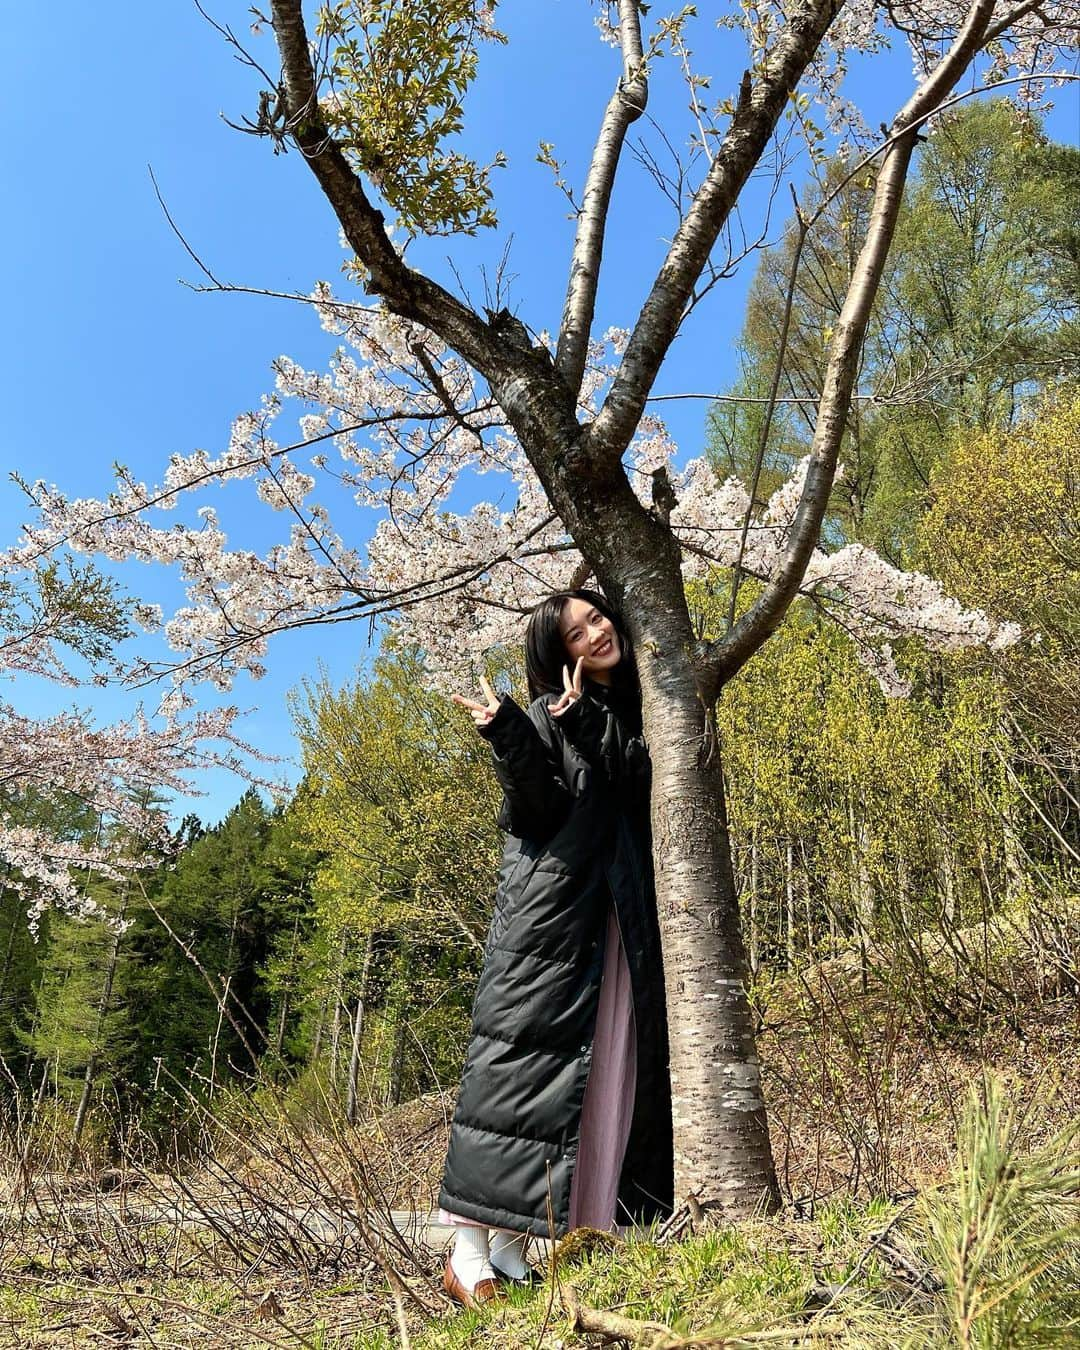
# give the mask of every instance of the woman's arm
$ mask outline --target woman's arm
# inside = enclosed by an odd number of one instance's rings
[[[543,842],[557,832],[569,813],[572,797],[562,773],[561,760],[553,740],[549,721],[543,710],[536,705],[536,717],[522,709],[510,695],[502,694],[497,710],[491,720],[478,728],[478,733],[491,744],[495,772],[504,793],[504,801],[499,817],[500,827],[517,836]]]
[[[607,708],[591,696],[586,688],[582,693],[569,704],[557,717],[558,724],[575,748],[592,764],[599,764],[604,737],[609,721]]]

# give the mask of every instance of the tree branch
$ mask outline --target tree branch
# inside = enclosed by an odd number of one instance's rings
[[[786,552],[768,585],[751,607],[723,638],[707,647],[703,667],[716,689],[736,672],[777,628],[798,590],[818,538],[832,485],[854,385],[863,337],[893,235],[919,123],[942,103],[982,44],[995,0],[975,0],[950,50],[895,118],[890,129],[889,146],[878,175],[870,221],[832,342],[803,493],[789,533]]]
[[[459,353],[487,381],[522,444],[536,450],[535,467],[548,489],[552,467],[549,461],[538,462],[543,447],[556,446],[558,453],[580,441],[581,429],[575,414],[575,399],[554,372],[551,355],[545,347],[534,345],[525,326],[505,310],[489,314],[486,321],[435,281],[409,268],[392,247],[385,230],[383,214],[368,199],[362,183],[322,119],[300,0],[273,0],[272,15],[281,59],[288,114],[287,129],[317,179],[358,259],[368,271],[367,290],[381,297],[391,311],[426,327]]]
[[[351,248],[370,274],[365,289],[382,297],[393,312],[423,324],[456,348],[463,357],[487,378],[506,365],[505,354],[482,318],[437,283],[408,267],[392,246],[385,230],[383,215],[368,198],[360,180],[326,126],[320,112],[316,84],[300,0],[272,0],[273,25],[280,54],[288,111],[288,129],[336,214]]]
[[[580,392],[594,313],[610,199],[621,152],[629,126],[645,111],[649,88],[644,70],[638,0],[619,0],[619,28],[622,46],[623,75],[606,109],[589,169],[578,224],[554,367],[575,397]]]
[[[758,164],[787,102],[841,6],[841,0],[808,0],[791,16],[767,61],[767,73],[754,88],[749,71],[745,71],[733,120],[711,166],[679,228],[639,316],[617,375],[587,438],[591,456],[609,465],[618,461],[637,427],[649,392],[717,238],[753,168]]]
[[[728,630],[734,625],[737,608],[737,601],[748,534],[753,509],[756,499],[773,419],[777,403],[778,391],[783,372],[799,269],[809,226],[792,187],[796,224],[796,239],[785,300],[775,366],[760,432],[751,483],[748,490],[748,499],[741,530],[738,555],[734,564],[727,623]]]

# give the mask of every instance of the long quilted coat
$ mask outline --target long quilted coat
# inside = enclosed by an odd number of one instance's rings
[[[567,1233],[569,1200],[578,1147],[582,1103],[591,1058],[610,901],[613,896],[631,977],[638,1057],[635,1105],[620,1180],[617,1220],[645,1222],[671,1213],[673,1168],[666,1012],[652,865],[648,805],[650,766],[635,698],[587,679],[582,696],[557,718],[547,711],[555,695],[540,696],[525,711],[507,694],[481,734],[489,740],[504,798],[498,821],[507,834],[460,1092],[454,1113],[439,1205],[455,1214],[497,1227],[557,1237]],[[548,1223],[549,1190],[554,1231]]]

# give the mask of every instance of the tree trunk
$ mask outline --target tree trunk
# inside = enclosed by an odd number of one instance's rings
[[[333,1014],[331,1026],[330,1057],[330,1078],[336,1089],[338,1084],[342,1012],[344,1007],[343,994],[344,971],[348,940],[348,928],[343,926],[338,950],[335,973],[333,999]]]
[[[366,936],[365,950],[360,987],[353,1018],[352,1041],[347,1081],[346,1118],[349,1124],[355,1124],[357,1116],[357,1091],[364,1012],[373,946],[373,936],[370,929]]]
[[[816,948],[817,936],[815,929],[810,876],[810,867],[807,860],[804,840],[799,840],[799,851],[801,865],[797,868],[798,888],[802,903],[806,929],[806,952],[809,958]]]
[[[310,1060],[311,1065],[317,1064],[321,1049],[329,1002],[330,994],[328,988],[324,982],[322,997],[320,1002],[312,1044]]]
[[[756,792],[755,795],[755,822],[752,826],[750,848],[750,929],[749,954],[751,974],[756,977],[760,969],[759,897],[760,869],[758,837],[759,826],[756,821]]]
[[[390,1057],[385,1102],[386,1106],[394,1106],[400,1103],[403,1094],[406,1027],[406,1019],[403,1002],[395,999],[393,1015],[393,1034],[390,1049]]]
[[[210,1065],[208,1097],[212,1099],[216,1085],[216,1068],[221,1034],[225,1017],[225,1011],[230,993],[231,975],[223,979],[219,973],[218,978],[221,988],[217,997],[218,1015],[214,1034],[209,1049]]]
[[[3,964],[0,970],[0,1006],[4,1005],[6,994],[8,977],[10,971],[15,937],[20,918],[19,907],[16,899],[13,895],[12,915],[5,946]]]
[[[779,1203],[750,1008],[745,987],[748,971],[742,937],[726,816],[719,747],[690,670],[673,660],[653,660],[648,639],[638,646],[645,726],[653,768],[652,819],[657,900],[667,992],[675,1156],[675,1201],[681,1205],[691,1193],[720,1202],[731,1216],[747,1215],[760,1205],[773,1210]]]
[[[794,875],[794,854],[792,841],[790,837],[785,840],[784,861],[784,881],[786,932],[786,966],[789,971],[794,971],[796,964],[796,897]]]
[[[1002,821],[1005,881],[1005,900],[1008,907],[1013,907],[1022,891],[1024,882],[1023,850],[1018,835],[1015,823],[1015,809],[1010,806],[1003,812]]]
[[[121,933],[118,928],[114,933],[110,947],[104,982],[96,1013],[94,1029],[91,1040],[91,1046],[84,1074],[82,1088],[72,1128],[72,1136],[68,1165],[73,1167],[79,1154],[79,1144],[88,1111],[98,1061],[100,1057],[101,1043],[109,1008],[121,941]],[[127,887],[125,886],[118,919],[123,922],[127,906]]]
[[[870,939],[873,919],[873,897],[866,861],[867,836],[861,792],[857,811],[854,792],[849,793],[847,805],[852,864],[851,886],[854,928],[859,944],[861,985],[864,994],[868,992],[868,944]]]
[[[943,920],[949,931],[954,931],[957,926],[958,909],[957,904],[955,869],[951,851],[947,843],[944,843],[941,850],[942,898]]]
[[[849,819],[853,843],[855,919],[858,931],[863,942],[870,941],[874,923],[874,888],[867,860],[870,841],[867,827],[865,802],[860,791],[857,803],[854,798],[849,798]]]
[[[290,996],[295,978],[298,937],[300,919],[298,914],[294,920],[294,928],[291,943],[289,972],[287,981],[283,991],[273,1046],[273,1052],[276,1059],[280,1061],[283,1054],[283,1044],[288,1015],[290,1008]]]

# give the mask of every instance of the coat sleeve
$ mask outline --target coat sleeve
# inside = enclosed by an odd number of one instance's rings
[[[504,799],[498,820],[499,826],[517,837],[543,841],[554,835],[566,819],[571,805],[571,794],[562,774],[560,757],[553,742],[546,712],[538,706],[526,713],[509,694],[500,698],[500,706],[491,721],[479,729],[479,733],[491,746],[495,773],[503,789]]]
[[[606,708],[589,695],[587,689],[565,709],[557,718],[560,729],[567,738],[591,764],[599,764],[603,751],[609,747],[604,743],[609,731],[609,718]]]

